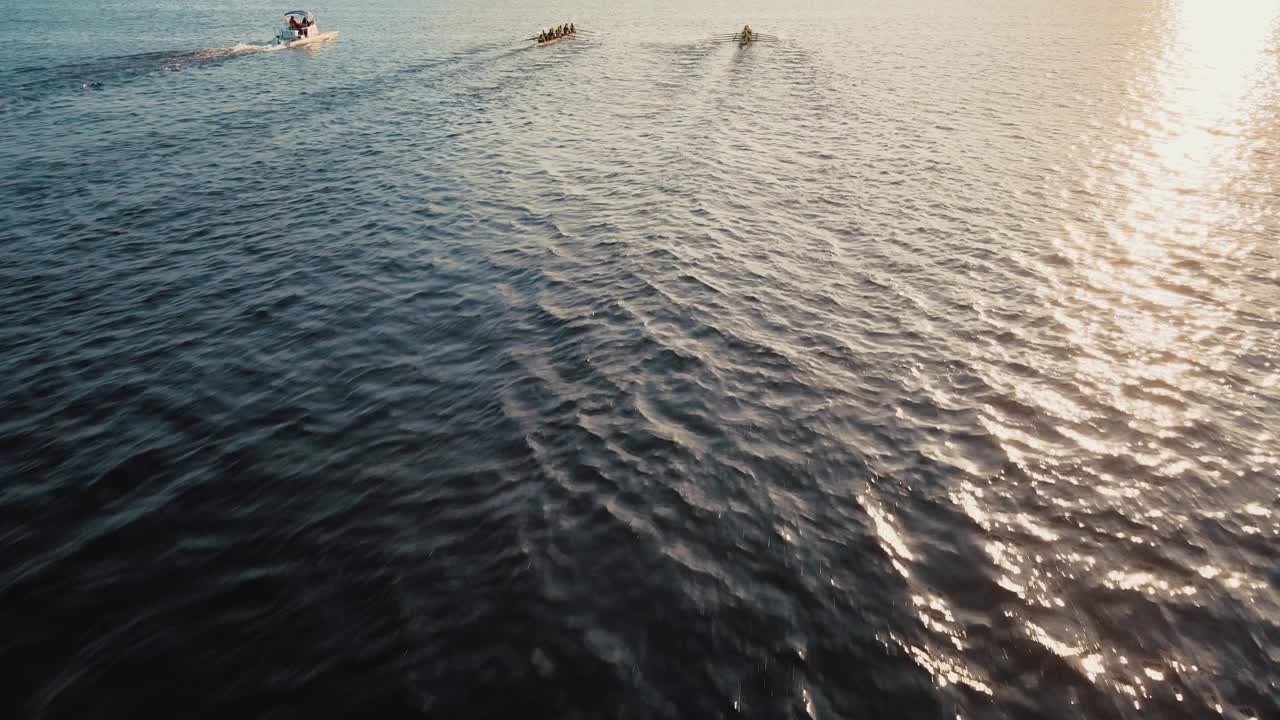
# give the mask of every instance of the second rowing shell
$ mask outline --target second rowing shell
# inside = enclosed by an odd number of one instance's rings
[[[570,39],[574,38],[576,34],[570,34],[562,37],[536,43],[538,47],[557,43],[563,40]]]

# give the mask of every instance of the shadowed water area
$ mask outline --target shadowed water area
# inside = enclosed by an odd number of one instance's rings
[[[284,10],[246,1],[13,2],[0,19],[0,717],[11,718],[467,718],[1277,718],[1280,710],[1280,5],[1268,1],[820,0],[810,3],[374,2],[310,7],[338,41],[305,50],[265,50]],[[540,49],[520,39],[568,20],[593,33]],[[743,48],[709,39],[746,24],[779,39]]]

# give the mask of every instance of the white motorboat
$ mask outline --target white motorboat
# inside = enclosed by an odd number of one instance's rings
[[[274,44],[289,47],[294,47],[322,42],[338,38],[338,31],[321,32],[312,13],[304,10],[296,10],[285,13],[285,25],[274,39]]]

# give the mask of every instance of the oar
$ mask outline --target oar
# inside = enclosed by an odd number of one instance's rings
[[[736,33],[737,34],[719,35],[712,36],[712,40],[740,40],[742,37],[741,33]],[[758,40],[777,40],[776,36],[761,33],[753,32],[750,39],[753,41]]]

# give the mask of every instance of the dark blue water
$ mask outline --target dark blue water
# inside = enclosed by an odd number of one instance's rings
[[[423,718],[1276,718],[1280,705],[1280,8],[1272,2],[818,2],[807,5],[400,2],[312,8],[338,41],[305,50],[264,50],[283,10],[235,0],[206,5],[128,0],[90,5],[15,1],[0,22],[0,718]],[[569,19],[592,34],[533,49],[520,38]],[[709,40],[746,23],[779,39],[743,49]]]

